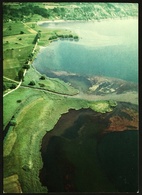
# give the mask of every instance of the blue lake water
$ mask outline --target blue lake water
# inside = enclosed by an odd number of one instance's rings
[[[52,43],[48,46],[41,49],[36,59],[33,64],[38,71],[45,74],[49,70],[60,71],[64,71],[71,72],[83,75],[95,76],[96,75],[112,77],[123,79],[129,81],[138,82],[138,19],[126,19],[124,20],[106,20],[98,22],[63,22],[45,23],[41,24],[44,28],[57,29],[66,29],[74,31],[78,34],[80,38],[79,41],[61,40]]]

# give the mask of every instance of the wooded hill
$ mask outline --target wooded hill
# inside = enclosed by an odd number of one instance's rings
[[[136,3],[79,3],[75,2],[71,3],[45,3],[47,2],[41,3],[37,2],[37,3],[30,2],[18,3],[14,2],[16,3],[3,3],[3,18],[4,22],[13,21],[18,21],[27,22],[32,21],[35,16],[35,15],[40,17],[36,20],[44,18],[52,20],[56,19],[73,20],[93,20],[91,19],[97,20],[109,18],[135,17],[138,16],[138,4]]]

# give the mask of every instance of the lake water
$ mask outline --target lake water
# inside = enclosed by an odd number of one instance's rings
[[[56,41],[51,43],[49,46],[41,48],[36,60],[33,63],[34,67],[43,74],[46,74],[49,70],[60,71],[64,71],[71,72],[83,75],[92,76],[96,75],[113,77],[123,79],[129,81],[138,82],[138,19],[128,19],[118,20],[106,20],[98,22],[99,21],[91,22],[93,21],[84,22],[86,21],[78,22],[80,21],[72,22],[47,22],[39,24],[46,28],[55,29],[68,29],[76,32],[79,36],[79,41],[61,40]]]

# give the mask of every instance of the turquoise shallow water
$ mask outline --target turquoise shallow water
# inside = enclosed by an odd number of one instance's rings
[[[63,28],[67,27],[71,29],[76,28],[74,29],[79,35],[80,39],[78,42],[74,41],[66,40],[61,40],[51,43],[47,48],[42,48],[35,61],[34,60],[34,65],[39,72],[47,74],[45,73],[49,70],[73,72],[78,74],[94,76],[95,75],[114,77],[122,79],[129,81],[138,82],[138,40],[137,19],[134,20],[117,20],[105,21],[94,23],[79,23],[75,26],[76,23],[70,23],[51,25],[46,24],[45,27],[52,28]]]

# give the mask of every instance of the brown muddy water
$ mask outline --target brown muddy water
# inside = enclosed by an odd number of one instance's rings
[[[51,131],[46,133],[42,141],[41,153],[43,162],[43,166],[39,173],[40,180],[43,186],[46,186],[49,192],[120,192],[124,191],[133,192],[137,191],[138,187],[138,124],[137,105],[126,103],[118,103],[118,105],[112,112],[101,114],[89,109],[82,109],[78,110],[70,109],[68,113],[63,114],[57,123]],[[119,117],[118,124],[114,120]]]

